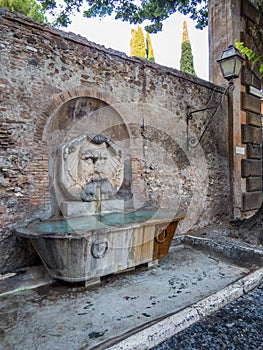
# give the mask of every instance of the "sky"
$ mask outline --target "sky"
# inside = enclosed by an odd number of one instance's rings
[[[195,22],[179,13],[175,13],[163,22],[163,31],[156,34],[151,34],[151,39],[156,63],[169,67],[180,69],[181,44],[182,40],[183,22],[186,18],[190,40],[194,61],[194,65],[197,76],[208,81],[208,29],[199,30],[195,28]],[[83,18],[80,12],[70,19],[72,19],[72,24],[62,30],[70,31],[85,37],[90,41],[103,45],[107,48],[111,48],[125,53],[129,56],[130,50],[131,29],[136,28],[136,25],[131,25],[126,22],[122,22],[111,17],[91,19]],[[147,24],[141,24],[142,28]]]

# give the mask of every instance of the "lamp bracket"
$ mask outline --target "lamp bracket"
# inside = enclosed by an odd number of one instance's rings
[[[234,82],[232,78],[228,83],[228,85],[225,89],[219,102],[213,106],[203,108],[189,112],[188,111],[186,116],[187,126],[187,149],[191,148],[195,148],[199,145],[202,140],[205,133],[217,112],[219,108],[223,102],[225,96],[234,90]],[[190,136],[190,122],[193,118],[193,115],[196,113],[205,111],[208,110],[213,110],[213,111],[198,140],[195,136]],[[214,89],[212,97],[215,91]]]

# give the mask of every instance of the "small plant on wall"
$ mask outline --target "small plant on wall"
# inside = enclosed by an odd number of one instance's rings
[[[251,49],[245,46],[243,42],[235,41],[235,45],[237,49],[247,57],[252,63],[254,66],[257,62],[260,64],[259,69],[261,76],[263,76],[263,56],[258,55]]]
[[[254,24],[252,28],[251,29],[251,36],[253,39],[253,49],[250,44],[248,45],[247,45],[243,42],[236,40],[235,41],[235,45],[238,50],[247,57],[247,58],[252,64],[252,70],[256,64],[258,68],[261,76],[263,77],[263,28],[258,25],[259,24]],[[263,17],[263,3],[259,8],[259,9]]]

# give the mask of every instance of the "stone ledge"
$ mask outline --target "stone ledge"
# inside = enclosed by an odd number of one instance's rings
[[[68,217],[76,217],[86,215],[91,215],[96,213],[96,202],[88,202],[68,201],[70,202],[65,202],[61,203],[61,209],[63,216]],[[124,201],[120,199],[116,199],[118,200],[105,200],[101,202],[101,211],[105,213],[112,212],[120,211],[124,211]]]

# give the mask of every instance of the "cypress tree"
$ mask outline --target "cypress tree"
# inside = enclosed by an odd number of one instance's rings
[[[186,73],[196,76],[196,74],[194,68],[192,51],[190,42],[188,34],[187,24],[185,20],[184,19],[183,26],[183,33],[182,38],[181,53],[180,66],[180,70]]]
[[[134,56],[134,51],[135,41],[136,31],[137,30],[133,29],[131,31],[130,47],[130,56]]]
[[[141,27],[139,26],[138,25],[137,30],[133,29],[132,30],[131,32],[132,36],[130,43],[130,45],[131,51],[130,56],[134,56],[146,59],[146,50],[143,32]]]
[[[155,62],[155,59],[152,45],[150,37],[150,35],[147,31],[146,36],[146,49],[147,59],[152,62]]]

